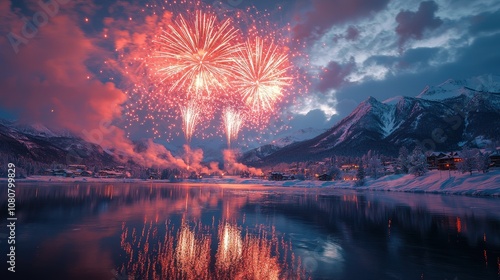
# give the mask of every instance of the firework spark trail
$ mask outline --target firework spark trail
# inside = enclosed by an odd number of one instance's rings
[[[237,139],[238,135],[239,132],[243,123],[243,117],[240,112],[239,112],[234,109],[230,108],[226,108],[223,113],[223,122],[226,134],[228,148],[230,148],[232,139]]]
[[[235,40],[237,36],[237,30],[233,27],[230,19],[227,19],[221,23],[217,23],[216,16],[197,11],[194,22],[188,22],[181,14],[174,25],[169,25],[169,32],[164,31],[159,40],[161,47],[156,55],[163,60],[167,64],[159,69],[159,73],[164,74],[164,79],[168,79],[171,84],[170,91],[184,91],[188,94],[193,91],[197,94],[203,91],[210,95],[211,90],[218,90],[226,88],[229,84],[228,79],[231,75],[231,70],[233,66],[234,57],[239,50],[240,46]]]
[[[181,108],[181,112],[183,120],[183,129],[185,136],[187,142],[190,143],[191,141],[192,136],[199,121],[200,113],[200,108],[198,104],[194,101],[191,100],[186,106]]]
[[[279,52],[278,47],[273,42],[268,46],[264,46],[264,41],[258,37],[254,41],[248,40],[243,48],[239,53],[239,58],[235,60],[236,64],[235,70],[238,75],[235,75],[235,83],[241,94],[246,105],[250,107],[253,112],[259,114],[272,110],[276,102],[283,97],[283,88],[287,86],[292,78],[287,75],[287,55]]]

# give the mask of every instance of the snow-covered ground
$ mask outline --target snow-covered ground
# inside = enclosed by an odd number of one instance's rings
[[[472,176],[468,173],[462,174],[455,171],[450,172],[446,171],[430,171],[422,177],[416,177],[412,175],[390,175],[375,179],[367,179],[365,185],[360,187],[356,186],[351,181],[312,181],[308,180],[302,181],[298,180],[286,181],[270,181],[261,179],[241,178],[234,176],[227,176],[223,178],[209,178],[198,180],[186,180],[176,183],[223,185],[244,185],[249,186],[254,185],[278,187],[321,188],[355,189],[364,190],[396,191],[453,194],[495,196],[500,196],[500,169],[496,168],[485,174],[474,172]],[[17,179],[17,182],[46,182],[50,183],[65,182],[87,182],[116,183],[123,182],[132,183],[137,182],[164,183],[168,183],[168,180],[115,179],[109,178],[85,178],[79,177],[73,178],[69,178],[49,176],[33,176],[25,179]],[[6,182],[6,178],[2,178],[0,182]]]

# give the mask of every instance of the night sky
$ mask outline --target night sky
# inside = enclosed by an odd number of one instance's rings
[[[290,121],[282,120],[290,132],[309,127],[320,129],[330,127],[348,114],[362,101],[372,96],[382,101],[398,95],[416,96],[428,85],[437,85],[450,78],[461,79],[486,74],[500,75],[500,2],[493,0],[470,1],[465,0],[406,1],[372,0],[254,1],[229,0],[213,5],[224,9],[245,11],[249,7],[270,13],[269,20],[277,26],[291,25],[290,37],[303,43],[305,47],[301,52],[309,57],[309,65],[294,65],[304,73],[310,83],[307,93],[297,96],[294,103],[278,108],[294,118]],[[123,106],[132,99],[126,93],[122,75],[114,69],[113,61],[118,60],[116,50],[120,44],[129,44],[141,41],[140,33],[149,25],[145,21],[145,5],[160,1],[110,1],[60,0],[54,11],[55,0],[45,2],[52,5],[46,10],[36,1],[7,1],[0,1],[0,82],[1,88],[0,117],[44,124],[48,126],[68,129],[76,133],[87,132],[113,124],[114,132],[102,144],[114,145],[127,135],[131,138],[151,138],[149,123],[140,128],[127,129]],[[32,23],[34,18],[43,24],[22,34],[26,19]],[[128,28],[130,33],[127,37],[116,35]],[[181,135],[171,142],[183,142]],[[264,142],[273,140],[271,136],[260,140]],[[203,147],[203,140],[197,143]],[[165,144],[161,138],[157,142]]]

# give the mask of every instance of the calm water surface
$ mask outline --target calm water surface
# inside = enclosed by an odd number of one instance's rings
[[[230,186],[154,184],[142,183],[90,184],[21,184],[17,185],[16,274],[7,273],[6,211],[0,211],[1,279],[309,279],[500,279],[500,199],[437,195],[340,190],[272,188],[259,186]],[[7,191],[0,193],[0,209],[7,209]]]

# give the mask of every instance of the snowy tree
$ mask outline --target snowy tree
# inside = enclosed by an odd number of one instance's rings
[[[359,167],[356,176],[357,180],[356,185],[359,186],[363,186],[365,182],[365,173],[362,159],[359,164]]]
[[[473,171],[477,166],[476,158],[477,150],[471,149],[467,147],[464,147],[460,154],[461,161],[457,164],[457,169],[463,173],[469,172],[471,176]]]
[[[409,158],[409,152],[407,148],[403,146],[404,147],[401,147],[399,151],[399,155],[397,161],[400,169],[403,173],[408,174],[410,165]]]
[[[491,161],[490,156],[488,153],[483,153],[479,151],[476,155],[476,159],[477,169],[479,172],[487,173],[489,170],[490,165]]]
[[[332,166],[327,174],[331,176],[333,180],[340,180],[342,177],[342,171],[336,166]]]
[[[409,166],[410,164],[409,171],[410,173],[416,176],[421,176],[425,174],[428,170],[427,163],[427,159],[421,147],[422,146],[417,145],[409,158]]]
[[[367,165],[367,169],[366,171],[367,175],[375,179],[376,179],[383,175],[383,166],[379,157],[375,155],[370,158],[366,159]]]

